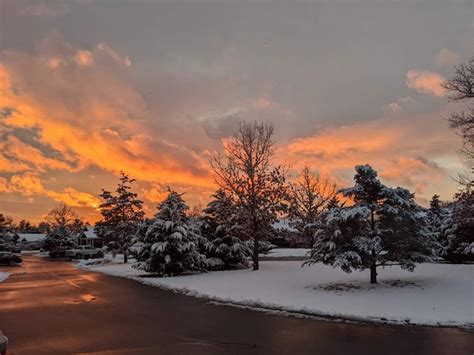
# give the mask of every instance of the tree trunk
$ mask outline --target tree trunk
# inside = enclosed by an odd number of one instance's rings
[[[377,273],[376,266],[377,268],[375,261],[370,267],[370,283],[372,284],[376,284],[377,282]]]
[[[259,268],[259,252],[258,247],[259,245],[257,236],[254,236],[254,240],[253,257],[253,270],[258,270]]]
[[[123,251],[124,259],[124,263],[125,265],[128,261],[128,258],[127,251],[124,247]]]

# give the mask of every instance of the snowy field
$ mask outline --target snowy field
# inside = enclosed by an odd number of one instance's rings
[[[282,258],[295,257],[302,258],[307,256],[307,254],[310,250],[311,249],[301,248],[276,248],[271,250],[266,254],[261,254],[261,257],[270,258]]]
[[[166,278],[152,277],[139,277],[145,274],[132,268],[130,264],[80,265],[90,270],[112,275],[131,278],[143,283],[170,289],[196,296],[202,296],[222,302],[323,316],[339,317],[349,319],[396,323],[474,327],[474,265],[420,264],[412,274],[394,266],[379,270],[379,284],[373,285],[368,284],[369,272],[346,274],[340,270],[321,265],[301,268],[301,261],[262,261],[260,270],[256,272],[249,270],[223,271]]]
[[[6,280],[10,275],[10,273],[6,272],[0,272],[0,283]]]

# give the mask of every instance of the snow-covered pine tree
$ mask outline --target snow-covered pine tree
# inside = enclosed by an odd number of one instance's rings
[[[181,195],[170,189],[167,198],[158,205],[158,211],[153,219],[149,221],[146,231],[140,235],[132,248],[136,256],[137,260],[133,267],[147,272],[170,276],[192,271],[204,271],[205,263],[205,256],[200,253],[197,246],[199,236],[195,232],[189,225],[186,213],[188,208]]]
[[[407,190],[399,187],[394,189],[384,186],[377,178],[377,172],[368,165],[354,167],[356,171],[354,187],[339,190],[343,195],[353,201],[353,205],[333,208],[323,214],[323,218],[320,228],[316,233],[315,243],[311,253],[311,258],[304,264],[312,264],[320,262],[341,268],[345,272],[356,270],[370,269],[370,283],[377,283],[377,267],[397,262],[403,269],[413,271],[415,263],[432,261],[435,256],[436,243],[428,225],[428,219],[427,212],[414,201],[414,195]]]
[[[435,194],[430,201],[430,207],[429,209],[431,213],[438,216],[442,213],[441,206],[440,196],[436,194]]]
[[[433,234],[439,245],[439,249],[437,251],[438,256],[444,255],[446,251],[447,241],[446,233],[449,228],[446,224],[451,220],[451,208],[448,204],[440,202],[439,195],[435,194],[430,201],[430,206],[428,210],[429,214],[429,228],[431,228]]]
[[[337,196],[333,196],[329,201],[327,205],[327,210],[328,210],[339,207],[342,207],[346,204],[340,202],[338,197]]]
[[[97,223],[95,229],[97,235],[101,237],[110,248],[121,250],[124,256],[124,264],[128,259],[127,254],[131,241],[144,217],[144,213],[142,210],[142,201],[137,198],[137,194],[131,191],[131,184],[136,180],[130,178],[126,173],[120,172],[121,176],[115,194],[106,190],[102,190],[100,197],[105,201],[99,206],[102,216],[102,220]]]
[[[469,188],[456,194],[454,203],[451,206],[450,212],[445,216],[441,227],[442,235],[445,239],[445,252],[443,256],[446,260],[455,262],[474,261],[474,191]]]
[[[226,269],[238,266],[248,266],[248,257],[251,256],[251,249],[239,238],[243,233],[244,228],[239,220],[239,210],[232,200],[230,196],[226,194],[224,190],[219,189],[212,195],[213,199],[204,210],[205,216],[205,234],[208,240],[205,245],[205,252],[208,258],[216,258],[221,260],[222,264],[216,263]]]

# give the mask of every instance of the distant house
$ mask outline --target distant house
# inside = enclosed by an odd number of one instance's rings
[[[285,218],[281,218],[272,224],[274,232],[273,236],[268,240],[273,244],[281,248],[305,248],[310,246],[311,244],[308,238],[304,238],[302,234],[292,225],[291,220]]]
[[[94,226],[87,225],[82,232],[77,235],[77,244],[80,246],[91,246],[99,248],[103,246],[102,240],[94,231]]]
[[[35,250],[43,248],[46,238],[46,234],[42,233],[17,233],[15,238],[17,243],[19,244],[22,250]]]
[[[46,238],[46,234],[40,233],[18,233],[18,242],[24,244],[38,243],[42,243],[44,242]]]
[[[289,232],[298,232],[298,230],[292,226],[291,225],[291,221],[287,218],[281,218],[272,224],[272,227],[276,230],[285,230]]]

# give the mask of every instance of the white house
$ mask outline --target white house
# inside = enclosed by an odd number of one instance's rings
[[[95,247],[102,247],[102,240],[99,236],[98,237],[94,231],[94,226],[87,225],[82,232],[77,235],[77,244],[80,245],[87,245]]]

